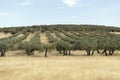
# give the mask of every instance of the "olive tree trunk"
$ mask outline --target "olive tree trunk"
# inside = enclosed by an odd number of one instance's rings
[[[94,55],[94,51],[95,51],[93,48],[91,56],[92,55]]]
[[[91,56],[90,55],[91,50],[86,50],[87,54],[87,56]]]
[[[25,50],[27,54],[27,55],[31,56],[29,55],[34,55],[34,50],[28,51],[30,50]]]
[[[71,50],[69,50],[69,57],[71,54]]]
[[[97,49],[96,48],[97,53],[99,53],[101,52]]]
[[[59,50],[59,54],[62,54],[61,50],[60,52]]]
[[[102,53],[104,54],[105,52],[105,56],[108,56],[107,50],[105,48]]]
[[[112,56],[115,50],[109,50],[109,55]]]
[[[45,53],[45,57],[47,57],[48,48],[47,50],[46,48]]]
[[[3,51],[5,50],[1,51],[1,57],[5,56],[5,51]]]

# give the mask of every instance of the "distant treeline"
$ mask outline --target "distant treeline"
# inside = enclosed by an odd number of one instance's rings
[[[61,31],[65,30],[63,31],[98,31],[113,32],[120,32],[120,28],[118,27],[109,26],[95,25],[71,25],[73,24],[69,25],[64,25],[60,24],[58,25],[39,25],[27,26],[13,27],[4,28],[0,28],[0,32],[10,33],[14,34],[18,32],[26,33],[27,32],[32,32],[41,31],[42,32],[47,31],[51,31],[52,32],[54,30]]]

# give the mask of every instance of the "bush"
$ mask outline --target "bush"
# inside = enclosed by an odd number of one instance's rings
[[[90,56],[91,54],[92,49],[94,51],[96,49],[97,49],[98,46],[96,38],[90,37],[83,37],[85,38],[81,38],[80,42],[81,48],[82,50],[86,50],[88,56]],[[92,55],[93,55],[94,52],[92,52]]]
[[[53,44],[44,44],[45,56],[46,58],[47,56],[48,50],[51,51],[53,49],[55,49],[55,45]]]
[[[69,51],[69,56],[70,54],[70,52],[73,48],[73,46],[68,42],[61,40],[57,42],[56,46],[56,50],[59,51],[60,55],[62,50],[63,52],[64,53],[62,54],[67,55],[67,51]]]
[[[13,45],[8,44],[6,41],[0,41],[0,48],[1,56],[5,56],[5,52]]]
[[[19,49],[22,49],[26,51],[27,55],[33,55],[35,50],[39,50],[38,51],[42,49],[41,45],[42,44],[33,42],[29,41],[31,42],[23,42],[19,44]]]
[[[43,48],[41,43],[40,42],[40,37],[39,33],[35,33],[37,34],[28,42],[21,42],[19,45],[19,49],[25,50],[28,56],[29,55],[33,55],[35,50],[39,50],[38,51],[43,49],[41,48]]]

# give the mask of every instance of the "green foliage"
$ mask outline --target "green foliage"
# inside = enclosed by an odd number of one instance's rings
[[[98,48],[97,47],[97,40],[95,38],[91,37],[84,37],[86,38],[82,38],[80,42],[82,50],[83,49],[84,50],[88,50],[89,49],[90,50]]]
[[[25,34],[24,36],[17,38],[15,37],[17,36],[13,36],[6,38],[0,39],[0,49],[1,55],[4,54],[5,56],[5,52],[8,50],[13,50],[15,48],[13,47],[17,47],[15,45],[25,39],[28,35],[29,34]]]
[[[44,49],[49,49],[51,51],[53,49],[55,49],[55,44],[45,44],[43,45]]]
[[[61,40],[59,41],[58,41],[56,45],[56,49],[57,51],[70,50],[73,48],[72,45],[68,42]]]
[[[39,33],[35,33],[37,34],[28,42],[21,42],[19,45],[19,49],[25,50],[28,55],[33,55],[35,50],[39,50],[37,51],[42,50],[42,44],[40,42],[40,38]]]
[[[12,47],[12,44],[7,43],[10,41],[5,40],[7,41],[4,40],[3,42],[1,39],[0,44],[0,50],[1,56],[5,56],[5,52]]]
[[[42,49],[40,48],[42,48],[40,43],[37,43],[37,44],[34,42],[24,42],[19,44],[20,46],[19,47],[20,49],[24,49],[28,55],[31,55],[33,51],[34,52],[35,50],[39,50],[38,51]]]
[[[8,45],[6,41],[0,41],[0,52],[8,50],[11,46],[9,43]]]
[[[44,49],[46,53],[48,50],[52,50],[56,48],[56,50],[60,51],[64,51],[77,50],[86,50],[86,51],[89,56],[90,51],[99,50],[104,50],[105,52],[108,51],[111,55],[116,50],[120,50],[120,35],[114,34],[109,33],[112,32],[120,32],[120,28],[110,26],[96,25],[35,25],[31,26],[25,26],[19,27],[5,28],[1,28],[0,31],[3,32],[8,33],[12,33],[13,35],[13,36],[6,38],[0,39],[0,50],[1,54],[6,52],[8,50],[14,50],[21,49],[26,51],[26,53],[30,55],[34,53],[35,50],[40,51]],[[45,33],[46,33],[47,39],[48,37],[49,44],[42,44],[40,41],[40,35],[39,31]],[[29,33],[35,33],[36,31],[36,35],[28,42],[21,42],[27,37]],[[61,40],[56,39],[55,37],[51,35],[51,33],[55,33],[57,37],[61,39]],[[23,36],[18,38],[15,37],[22,33],[26,35]],[[63,35],[60,34],[62,33]]]
[[[57,39],[52,36],[50,32],[46,32],[46,35],[48,39],[49,43],[53,43],[57,41]]]

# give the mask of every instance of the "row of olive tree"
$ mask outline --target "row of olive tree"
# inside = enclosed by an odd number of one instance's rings
[[[21,42],[19,45],[19,49],[21,50],[25,50],[26,54],[30,56],[30,55],[34,55],[34,52],[37,51],[45,51],[45,57],[47,57],[47,55],[48,51],[52,51],[50,50],[55,49],[55,43],[52,43],[56,41],[56,39],[54,39],[48,38],[50,42],[51,43],[47,43],[45,44],[41,43],[40,38],[40,32],[37,32],[33,38],[28,42]],[[45,34],[48,36],[48,33]],[[49,36],[51,36],[50,33]]]
[[[116,51],[114,50],[120,50],[120,41],[119,43],[120,39],[120,36],[118,35],[109,34],[105,35],[107,34],[103,35],[104,34],[95,36],[95,34],[91,35],[92,34],[88,35],[84,36],[86,35],[80,35],[80,37],[75,36],[70,34],[68,34],[64,32],[65,36],[62,36],[58,33],[56,33],[57,36],[63,40],[64,41],[60,41],[57,45],[57,50],[59,51],[64,50],[62,51],[66,51],[69,46],[69,45],[73,45],[72,46],[71,50],[85,50],[88,56],[93,55],[95,50],[99,53],[101,52],[99,50],[103,50],[103,51],[102,53],[106,55],[106,56],[109,55],[114,55],[112,54]]]
[[[1,56],[5,56],[5,52],[8,50],[12,50],[14,47],[14,45],[20,42],[25,39],[27,39],[25,38],[29,35],[28,34],[27,32],[25,35],[18,38],[14,36],[13,36],[6,38],[0,39],[0,50]]]
[[[0,28],[0,32],[10,33],[14,34],[18,32],[26,33],[27,32],[33,32],[31,33],[38,31],[44,32],[47,31],[53,32],[53,30],[60,31],[64,31],[62,30],[69,31],[88,31],[86,32],[91,31],[89,32],[98,31],[96,32],[100,31],[113,32],[120,32],[120,28],[111,26],[97,25],[86,25],[88,24],[82,25],[69,24],[65,25],[66,24],[62,25],[64,24],[58,24],[56,25],[40,25],[26,26],[14,27],[4,28]]]
[[[116,51],[114,50],[120,50],[120,37],[119,35],[115,35],[111,34],[105,35],[94,36],[92,35],[86,36],[82,35],[79,37],[69,34],[67,34],[63,33],[67,36],[63,36],[58,33],[54,33],[60,38],[61,38],[61,40],[57,40],[49,38],[47,39],[51,40],[51,43],[46,44],[42,44],[40,41],[40,34],[38,31],[35,36],[28,42],[22,42],[22,40],[24,40],[28,35],[28,34],[24,36],[17,38],[14,37],[9,39],[10,38],[1,39],[0,42],[0,48],[1,56],[4,56],[6,51],[7,51],[7,50],[12,48],[14,44],[19,43],[19,49],[24,50],[25,50],[27,55],[34,55],[34,51],[43,51],[44,49],[45,53],[45,57],[47,57],[47,54],[48,50],[56,49],[60,54],[63,53],[63,55],[71,54],[71,50],[85,50],[88,56],[93,55],[95,50],[97,50],[98,53],[100,53],[100,50],[103,50],[103,52],[101,52],[107,56],[108,55],[114,55],[112,54]],[[50,33],[49,36],[52,36]],[[45,34],[48,35],[48,33]]]
[[[42,44],[40,42],[40,36],[38,31],[33,38],[28,42],[24,41],[26,42],[23,42],[19,43],[19,49],[21,50],[25,50],[26,54],[29,55],[34,55],[34,51],[36,50],[41,51],[42,49]]]
[[[46,35],[48,39],[49,43],[53,43],[57,41],[57,40],[58,39],[51,35],[51,34],[48,30],[46,33]]]

